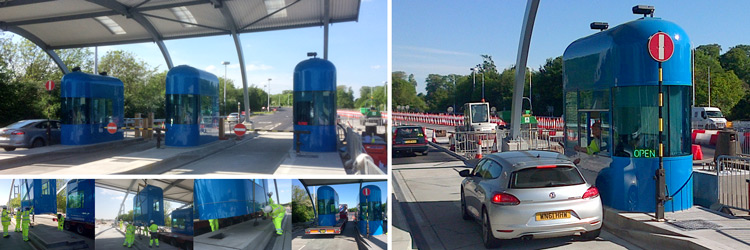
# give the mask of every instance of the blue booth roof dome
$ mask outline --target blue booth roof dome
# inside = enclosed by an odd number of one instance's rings
[[[335,71],[335,67],[333,63],[327,60],[320,58],[311,58],[298,63],[295,67],[295,72],[297,71],[311,69],[331,70]]]
[[[117,86],[123,86],[122,81],[117,78],[111,76],[107,76],[95,74],[91,74],[82,72],[73,72],[66,74],[62,77],[61,82],[82,82],[89,83],[94,82],[98,84],[105,84]]]
[[[219,80],[217,76],[211,73],[186,65],[179,65],[169,70],[166,77],[166,94],[194,94],[214,96],[218,95],[218,88]],[[202,86],[200,82],[207,83]]]
[[[576,40],[567,47],[563,55],[564,67],[564,82],[567,88],[582,88],[591,89],[621,86],[646,85],[658,85],[658,63],[650,57],[647,46],[649,37],[660,31],[666,33],[672,38],[674,45],[674,53],[668,61],[662,63],[665,85],[690,85],[692,80],[690,75],[691,51],[691,45],[689,37],[683,29],[675,23],[658,18],[644,17],[617,26]]]

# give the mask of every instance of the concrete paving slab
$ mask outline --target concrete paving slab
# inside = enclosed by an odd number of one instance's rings
[[[7,249],[30,250],[37,250],[32,246],[31,242],[27,242],[23,241],[23,237],[21,232],[14,232],[15,226],[15,219],[13,219],[9,228],[9,233],[10,237],[4,238],[0,237],[0,243],[1,249]]]
[[[57,222],[52,220],[54,216],[50,215],[35,215],[35,226],[29,230],[29,238],[32,244],[38,249],[60,250],[67,249],[94,249],[94,242],[93,240],[69,231],[59,231],[57,228]]]
[[[143,142],[143,138],[125,138],[124,140],[107,142],[85,145],[62,145],[60,144],[25,150],[19,150],[8,152],[0,152],[0,166],[7,166],[32,164],[36,162],[53,160],[63,157],[67,157],[71,154],[83,152],[87,152],[105,150],[109,148],[120,147],[127,147],[127,146]]]
[[[620,212],[609,208],[605,211],[605,227],[620,229],[619,233],[624,237],[633,238],[628,240],[635,244],[645,248],[657,247],[674,249],[678,248],[697,249],[745,249],[750,247],[750,221],[745,219],[721,213],[698,206],[682,211],[664,213],[668,222],[657,222],[653,220],[653,214]],[[706,229],[686,230],[674,225],[673,223],[688,220],[699,220],[719,225],[717,229]]]
[[[341,234],[337,235],[306,235],[305,232],[304,227],[297,228],[297,230],[293,232],[292,249],[297,250],[312,250],[335,249],[358,249],[356,224],[350,220],[345,226]]]
[[[339,153],[335,152],[311,153],[302,152],[299,156],[292,147],[283,161],[273,175],[304,175],[308,174],[321,175],[346,175],[347,173]]]
[[[392,239],[391,241],[392,249],[397,249],[401,250],[408,249],[415,249],[416,246],[414,245],[409,227],[399,201],[395,194],[391,192],[392,200],[392,209],[393,213],[392,220],[392,231],[391,235]]]

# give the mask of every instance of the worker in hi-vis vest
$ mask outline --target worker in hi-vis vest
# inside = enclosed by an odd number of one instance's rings
[[[23,240],[25,241],[29,241],[28,235],[29,231],[30,221],[30,214],[31,212],[29,207],[27,207],[23,213],[22,218],[22,230]]]
[[[2,206],[2,211],[0,215],[0,221],[2,225],[3,229],[3,238],[5,238],[10,237],[8,233],[8,228],[11,222],[11,218],[10,213],[7,208],[6,206]]]
[[[16,223],[14,232],[22,232],[21,228],[21,224],[22,212],[20,208],[18,208],[17,210],[16,208],[16,213],[15,217],[16,219]]]
[[[214,231],[217,231],[219,228],[219,224],[218,219],[210,219],[208,220],[211,228],[212,233]]]
[[[63,231],[65,217],[64,219],[63,215],[60,213],[57,214],[58,229],[59,231]]]
[[[152,219],[150,222],[151,223],[149,227],[148,228],[150,233],[150,237],[149,246],[151,248],[154,241],[156,242],[156,246],[159,247],[158,232],[158,227]]]
[[[135,228],[132,222],[128,223],[129,222],[125,222],[126,229],[125,236],[125,241],[123,244],[123,246],[125,246],[129,248],[132,248],[133,242],[134,244],[135,232]]]
[[[276,204],[272,204],[264,207],[264,211],[265,213],[270,215],[273,217],[273,221],[276,231],[276,235],[281,235],[283,234],[282,225],[282,221],[284,217],[285,213],[285,210],[283,206]]]

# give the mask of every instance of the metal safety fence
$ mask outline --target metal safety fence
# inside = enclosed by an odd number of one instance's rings
[[[718,194],[718,202],[722,205],[731,208],[750,212],[750,189],[750,157],[744,156],[731,156],[721,155],[716,160],[716,167]]]

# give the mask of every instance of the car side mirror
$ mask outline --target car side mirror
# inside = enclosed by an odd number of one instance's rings
[[[468,177],[472,176],[470,174],[470,170],[461,170],[463,171],[459,171],[459,175],[462,177]]]

